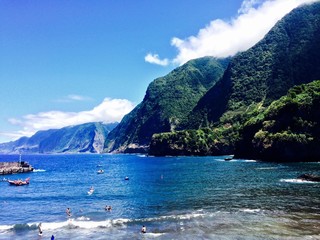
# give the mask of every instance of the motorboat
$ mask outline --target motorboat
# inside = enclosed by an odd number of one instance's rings
[[[7,180],[7,182],[11,185],[20,186],[24,185],[28,185],[30,180],[30,178],[25,179],[24,181],[19,179],[20,180]]]

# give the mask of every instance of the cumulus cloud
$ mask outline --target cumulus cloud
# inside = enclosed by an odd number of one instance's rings
[[[169,60],[167,59],[162,59],[162,60],[160,59],[158,54],[154,54],[148,53],[145,57],[145,61],[150,63],[159,65],[163,66],[167,66],[169,64]]]
[[[244,0],[241,5],[240,9],[238,11],[239,14],[243,14],[249,12],[250,9],[257,7],[257,5],[261,3],[264,0]]]
[[[105,98],[102,103],[92,109],[87,111],[75,112],[68,112],[56,111],[42,112],[35,114],[29,114],[24,116],[20,119],[13,118],[8,120],[11,124],[20,126],[21,130],[11,133],[6,133],[6,136],[16,136],[14,137],[31,136],[36,132],[40,130],[57,129],[67,126],[76,125],[91,122],[102,122],[107,123],[118,122],[122,119],[124,115],[130,112],[134,107],[133,103],[125,99],[115,99]]]
[[[206,56],[223,57],[232,56],[239,52],[247,50],[261,40],[265,35],[276,23],[279,20],[292,10],[302,4],[315,2],[320,0],[244,0],[241,5],[238,11],[238,15],[229,21],[218,19],[212,21],[204,28],[199,30],[198,34],[196,36],[192,36],[182,39],[175,37],[171,40],[171,45],[177,49],[178,54],[171,62],[180,65],[188,61],[188,60]],[[150,56],[156,56],[159,62],[161,61],[156,54]],[[153,63],[157,63],[155,60]]]

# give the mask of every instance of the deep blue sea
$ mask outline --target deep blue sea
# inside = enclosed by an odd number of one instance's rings
[[[290,163],[282,164],[261,162],[250,160],[240,160],[224,161],[225,156],[215,157],[151,157],[139,155],[76,154],[78,155],[24,155],[21,160],[28,161],[36,170],[30,173],[0,176],[11,179],[24,179],[30,177],[30,184],[25,186],[11,186],[6,182],[0,182],[0,240],[13,239],[50,239],[53,234],[56,240],[69,239],[287,239],[320,239],[320,183],[304,182],[296,180],[297,176],[303,173],[313,173],[320,174],[320,163]],[[0,161],[18,161],[19,155],[0,155]],[[38,236],[37,225],[42,222],[43,236]],[[147,233],[143,234],[139,231],[144,224],[147,228]],[[65,211],[69,207],[73,215],[68,218]],[[113,206],[111,211],[104,210],[106,205]],[[95,190],[90,196],[88,192],[92,185]],[[100,169],[104,169],[103,175],[96,172]]]

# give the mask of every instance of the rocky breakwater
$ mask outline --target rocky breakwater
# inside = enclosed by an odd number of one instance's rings
[[[27,162],[22,161],[20,162],[0,162],[0,175],[13,174],[18,173],[22,173],[31,172],[35,169]]]

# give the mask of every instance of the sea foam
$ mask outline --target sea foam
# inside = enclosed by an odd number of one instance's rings
[[[310,181],[299,179],[280,179],[280,182],[295,183],[320,183],[318,182]]]

